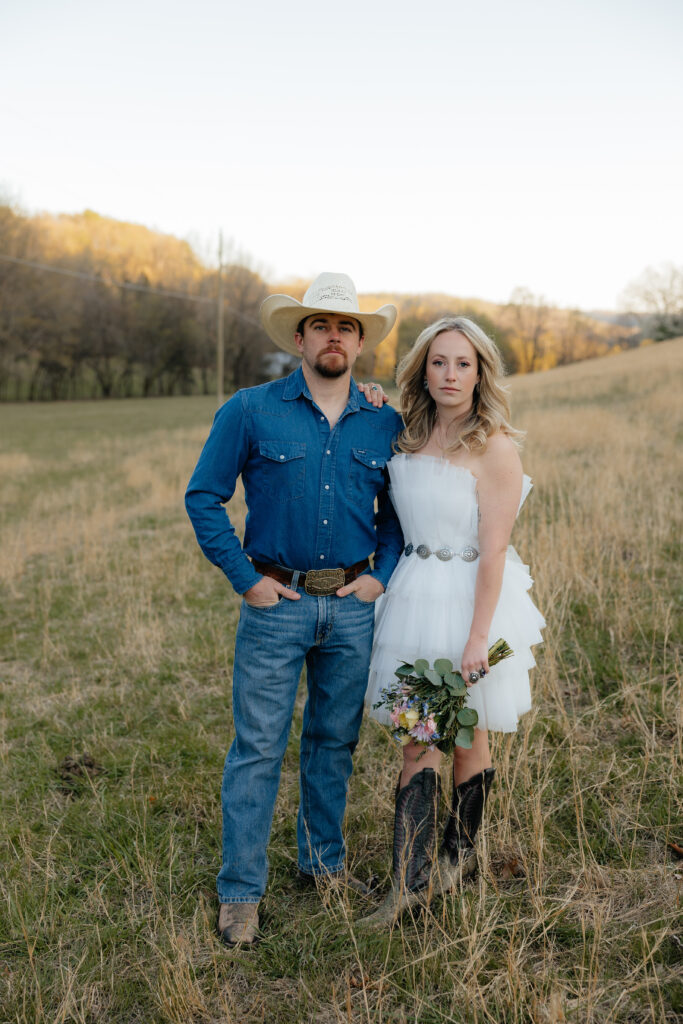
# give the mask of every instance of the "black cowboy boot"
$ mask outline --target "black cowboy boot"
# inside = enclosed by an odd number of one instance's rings
[[[379,909],[358,923],[368,927],[381,927],[393,923],[403,911],[420,900],[420,894],[429,884],[436,851],[436,836],[440,783],[438,775],[429,767],[415,774],[404,787],[400,789],[400,777],[396,789],[393,852],[393,864],[392,887]]]
[[[453,802],[445,829],[439,863],[441,874],[447,877],[454,883],[473,874],[476,868],[477,859],[474,847],[475,839],[480,826],[487,795],[495,774],[495,768],[489,768],[477,774],[454,788]]]

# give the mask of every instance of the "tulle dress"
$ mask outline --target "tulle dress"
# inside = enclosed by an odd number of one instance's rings
[[[375,630],[366,701],[371,716],[384,724],[391,724],[387,709],[371,709],[385,687],[396,684],[395,669],[401,664],[425,657],[432,665],[436,658],[449,658],[458,670],[472,621],[478,560],[467,561],[458,554],[445,561],[433,554],[423,559],[416,551],[421,544],[444,555],[444,547],[472,558],[472,549],[479,550],[476,478],[467,470],[438,457],[400,453],[389,461],[390,494],[402,527],[406,547],[384,593],[376,602]],[[512,648],[515,655],[492,668],[485,678],[468,689],[467,704],[479,713],[478,728],[509,732],[516,731],[519,717],[531,708],[529,672],[535,663],[531,648],[540,641],[544,619],[528,595],[533,579],[513,548],[509,546],[500,596],[489,633],[489,645],[502,636]],[[531,488],[530,478],[524,476],[520,508]]]

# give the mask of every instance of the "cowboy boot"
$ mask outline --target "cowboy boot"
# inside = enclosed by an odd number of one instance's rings
[[[426,768],[414,775],[404,787],[400,789],[400,777],[396,788],[393,853],[392,887],[378,910],[359,922],[362,927],[377,928],[387,926],[396,921],[401,913],[422,899],[426,889],[430,895],[431,871],[436,852],[436,832],[440,791],[440,780],[432,768]]]
[[[444,883],[444,889],[473,874],[477,865],[477,858],[474,846],[476,836],[480,826],[487,795],[495,774],[495,769],[491,767],[477,774],[454,788],[453,802],[445,829],[439,860],[439,871]]]

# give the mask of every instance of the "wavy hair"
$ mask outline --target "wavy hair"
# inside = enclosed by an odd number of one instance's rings
[[[447,331],[459,331],[470,341],[477,354],[479,381],[474,390],[472,408],[462,424],[458,437],[445,450],[445,454],[453,454],[462,447],[470,451],[484,450],[489,437],[499,431],[508,436],[518,446],[524,434],[510,425],[508,389],[502,382],[504,371],[502,360],[496,345],[481,328],[468,318],[459,316],[446,316],[425,328],[417,338],[411,350],[401,361],[397,369],[396,381],[399,388],[404,428],[397,439],[396,450],[409,453],[418,451],[425,446],[434,428],[437,413],[435,401],[424,387],[427,359],[431,344],[438,335]]]

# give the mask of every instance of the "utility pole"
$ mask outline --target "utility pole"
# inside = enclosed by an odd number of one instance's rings
[[[218,408],[224,403],[224,328],[223,324],[224,314],[224,283],[222,269],[223,241],[221,229],[219,233],[218,258],[218,285],[217,308],[217,396]]]

